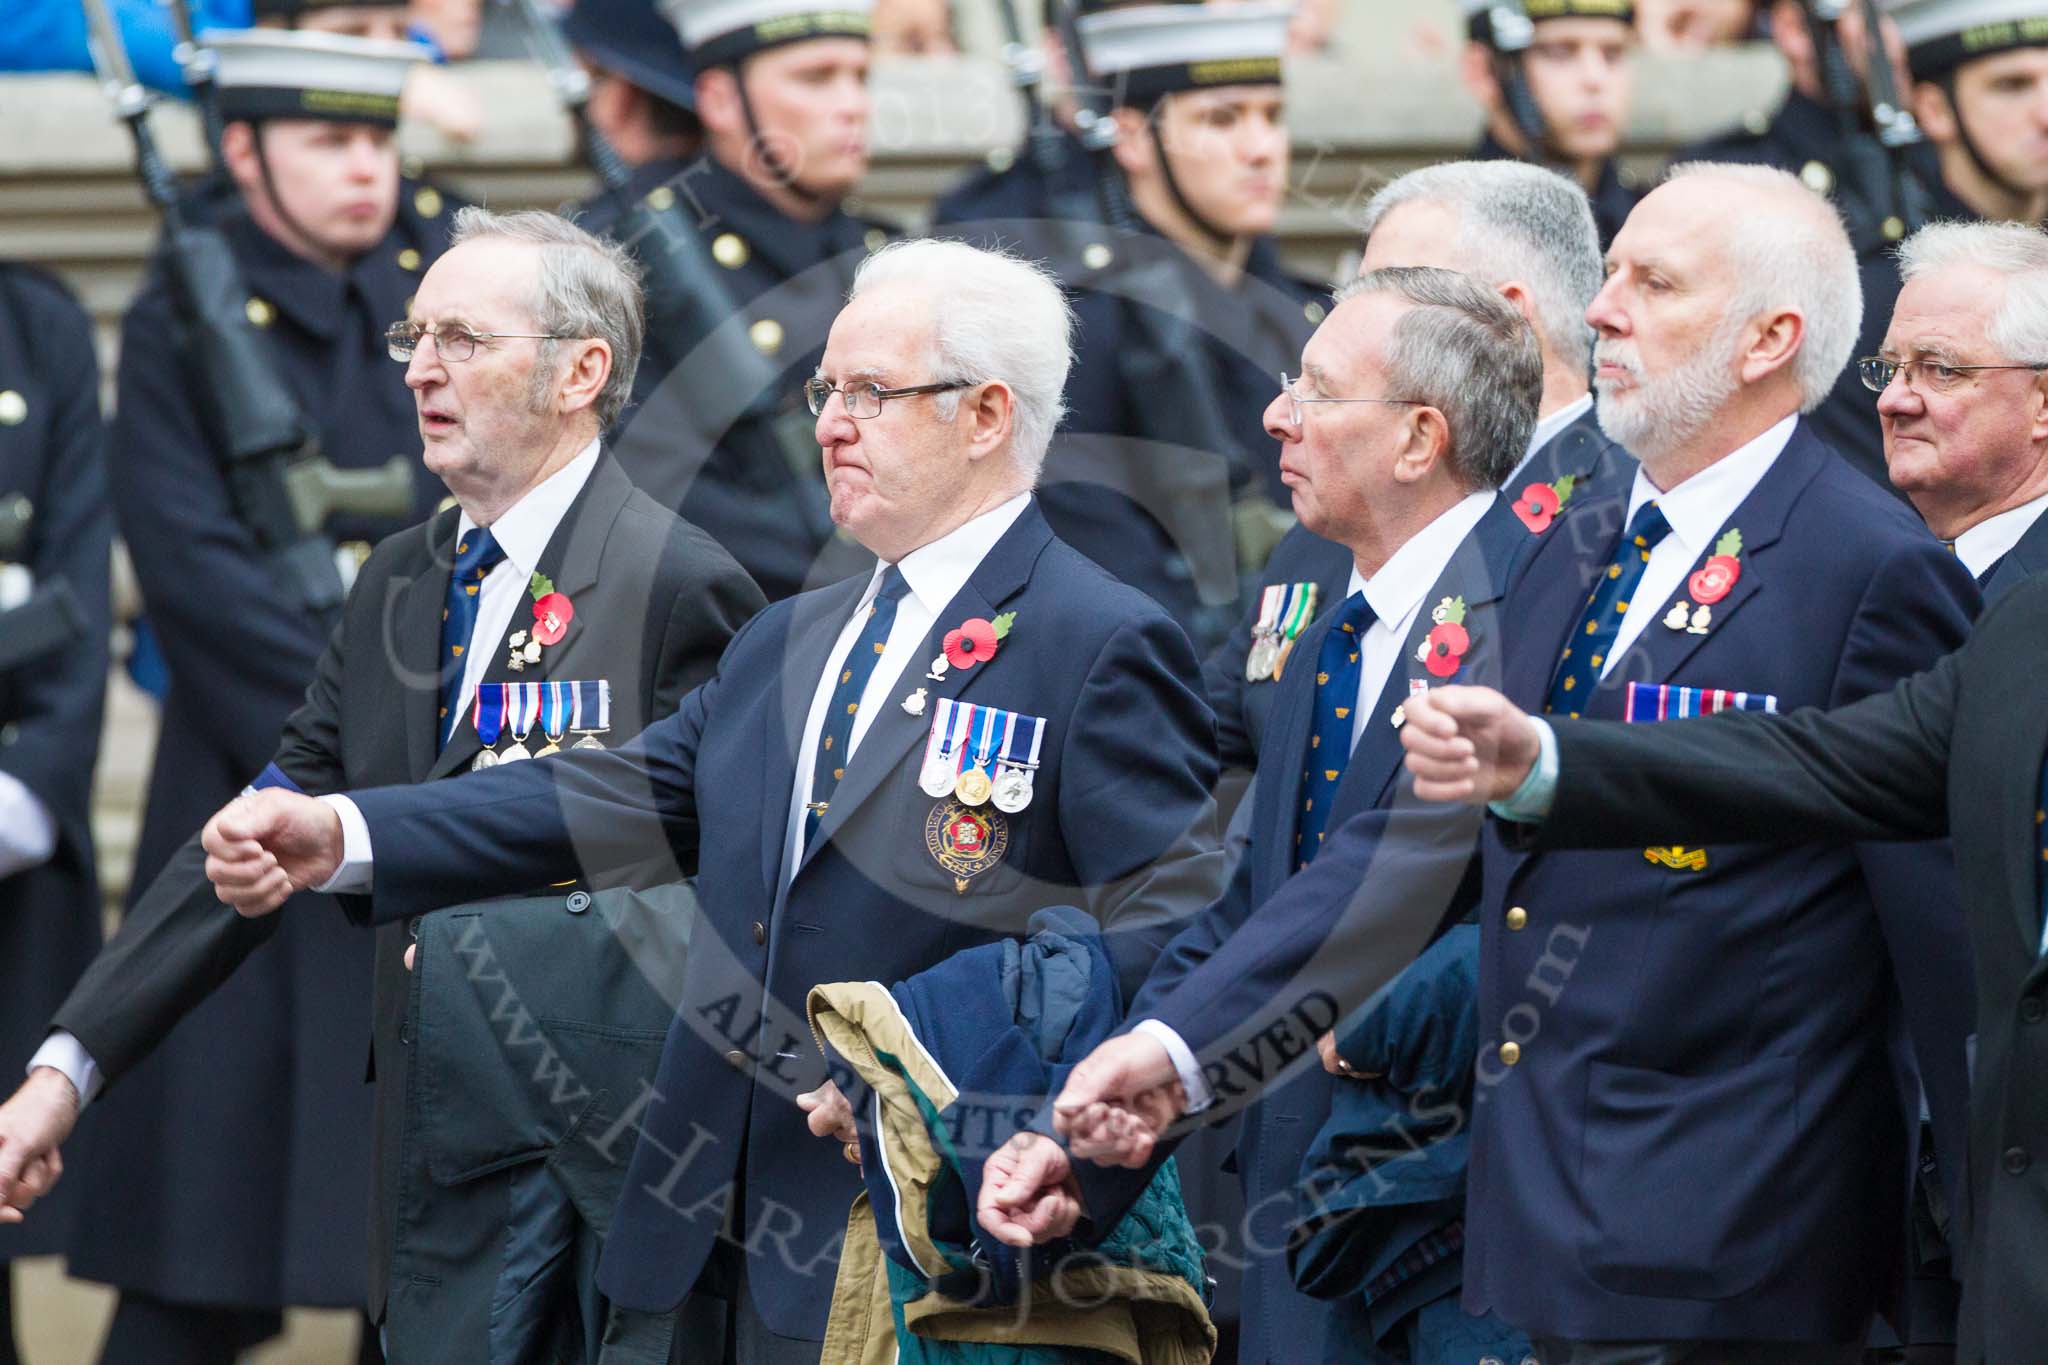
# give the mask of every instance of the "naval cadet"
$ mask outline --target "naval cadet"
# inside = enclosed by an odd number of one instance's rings
[[[688,94],[642,71],[677,109],[691,109],[702,132],[701,151],[680,163],[657,157],[638,172],[647,196],[672,196],[706,238],[727,290],[734,326],[781,377],[774,401],[785,422],[806,433],[810,424],[797,398],[858,263],[890,238],[886,226],[855,214],[849,198],[870,164],[869,0],[661,0],[694,74]],[[773,600],[867,566],[869,560],[835,534],[812,445],[791,441],[787,460],[751,458],[741,448],[717,448],[672,504],[726,547]],[[675,441],[659,420],[640,425],[629,419],[615,437],[618,456],[638,483],[670,498],[663,468],[674,464]],[[617,33],[628,22],[604,7],[591,26]],[[609,219],[600,203],[591,220],[600,230]],[[648,66],[667,62],[650,48],[645,51]]]
[[[286,880],[362,888],[379,923],[657,853],[696,862],[701,907],[656,1084],[606,1141],[635,1150],[597,1280],[616,1304],[665,1313],[696,1289],[705,1312],[687,1313],[674,1361],[816,1362],[857,1173],[811,1134],[794,1098],[828,1079],[802,1015],[812,985],[842,979],[902,980],[965,948],[1023,935],[1035,909],[1080,904],[1100,923],[1121,983],[1140,980],[1176,922],[1211,900],[1221,882],[1208,794],[1215,777],[1211,723],[1187,640],[1167,615],[1054,538],[1030,491],[1055,428],[1070,355],[1071,316],[1054,279],[1032,264],[949,241],[890,246],[863,265],[809,391],[838,519],[882,561],[872,573],[769,606],[733,640],[713,677],[623,750],[507,765],[428,786],[359,791],[323,802],[266,790],[223,811],[206,836],[215,887],[246,913],[266,913],[285,899]],[[321,847],[308,862],[296,832],[309,823]]]
[[[1325,312],[1324,291],[1283,267],[1271,236],[1285,194],[1290,158],[1281,70],[1289,14],[1286,6],[1156,4],[1094,12],[1078,23],[1091,76],[1115,90],[1113,162],[1096,166],[1127,197],[1135,215],[1132,233],[1047,231],[1045,223],[1018,225],[1016,240],[1051,257],[1074,297],[1080,328],[1078,359],[1067,392],[1069,417],[1046,471],[1045,510],[1060,537],[1166,607],[1205,651],[1223,639],[1239,607],[1246,573],[1257,573],[1288,523],[1274,444],[1259,420],[1275,379]]]
[[[487,765],[624,742],[704,679],[761,597],[716,544],[634,489],[597,441],[628,396],[641,338],[639,295],[625,251],[547,213],[491,215],[470,207],[457,214],[456,245],[427,273],[411,312],[387,339],[416,397],[426,462],[447,479],[458,505],[380,544],[256,786],[318,791],[363,783],[425,781]],[[621,1319],[583,1284],[625,1169],[563,1142],[566,1133],[605,1126],[653,1071],[674,980],[659,965],[680,953],[690,909],[669,861],[624,878],[547,890],[478,923],[475,906],[378,932],[373,993],[342,1010],[333,1027],[353,1037],[357,1082],[367,1052],[376,1084],[369,1310],[394,1358],[438,1363],[593,1359],[602,1333],[667,1332],[666,1324]],[[228,930],[189,839],[54,1016],[53,1035],[112,1082],[128,1075],[268,937]],[[0,1132],[39,1151],[63,1142],[78,1113],[37,1103],[37,1088],[67,1083],[39,1070],[1,1113]],[[180,1110],[206,1111],[212,1091],[175,1095]],[[337,1213],[331,1236],[365,1220],[361,1209]],[[106,1172],[86,1166],[73,1181],[103,1182]],[[406,974],[416,936],[420,987]]]
[[[1504,4],[1483,0],[1461,0],[1469,36],[1460,59],[1461,82],[1486,111],[1485,132],[1474,156],[1481,159],[1517,159],[1551,167],[1574,178],[1589,195],[1603,246],[1611,241],[1640,195],[1631,177],[1619,164],[1618,152],[1627,130],[1634,92],[1635,16],[1631,0],[1541,0]]]
[[[32,1052],[58,993],[81,971],[98,945],[101,910],[89,816],[91,777],[99,747],[108,658],[108,576],[112,520],[107,498],[98,368],[89,318],[56,279],[28,266],[0,263],[0,1054],[10,1065]],[[0,1227],[0,1363],[18,1361],[5,1267],[16,1258],[65,1252],[71,1211],[60,1198],[26,1227]],[[21,642],[32,631],[47,643],[31,652]],[[46,621],[70,627],[43,636]]]
[[[331,913],[306,915],[271,940],[109,1096],[74,1160],[86,1172],[72,1273],[119,1286],[123,1296],[102,1352],[108,1361],[222,1360],[277,1331],[284,1305],[361,1305],[369,1116],[360,1023],[371,980],[369,945]],[[410,397],[386,356],[383,329],[404,310],[439,243],[410,240],[394,228],[401,188],[396,137],[399,92],[418,48],[325,34],[254,30],[215,39],[225,155],[242,207],[221,225],[244,285],[251,338],[318,439],[326,461],[344,471],[384,470],[386,512],[335,511],[321,528],[350,574],[371,543],[431,512],[446,491],[417,461],[418,435]],[[171,674],[134,867],[133,892],[146,889],[210,813],[262,770],[284,721],[300,703],[332,623],[274,565],[225,467],[229,444],[166,277],[154,273],[124,318],[110,467],[115,511]],[[97,1085],[89,1066],[71,1060],[86,1100]]]

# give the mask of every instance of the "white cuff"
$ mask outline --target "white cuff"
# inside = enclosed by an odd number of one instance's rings
[[[75,1035],[57,1028],[49,1034],[32,1057],[26,1070],[32,1072],[39,1067],[47,1067],[57,1070],[69,1080],[78,1095],[81,1113],[102,1088],[104,1080],[95,1061]]]
[[[1168,1053],[1179,1076],[1186,1099],[1186,1112],[1194,1114],[1213,1105],[1214,1097],[1194,1055],[1177,1032],[1159,1020],[1148,1018],[1135,1023],[1133,1033],[1142,1033],[1160,1043]]]
[[[13,774],[0,770],[0,879],[41,865],[54,854],[57,840],[56,824],[48,806]]]
[[[372,850],[366,822],[355,804],[346,795],[334,794],[317,798],[336,812],[343,830],[343,853],[340,865],[330,878],[311,889],[323,893],[367,893],[373,886]]]
[[[1489,803],[1489,809],[1500,818],[1517,823],[1540,824],[1550,813],[1554,803],[1559,773],[1557,742],[1552,727],[1540,717],[1530,716],[1529,720],[1538,733],[1539,754],[1529,773],[1513,793],[1505,800]]]

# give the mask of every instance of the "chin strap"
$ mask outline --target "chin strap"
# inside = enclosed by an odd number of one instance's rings
[[[2014,184],[1988,162],[1970,131],[1956,92],[1956,72],[1952,70],[1943,75],[1938,82],[1949,103],[1961,146],[1979,173],[2001,191],[2019,201],[2026,202],[2036,197],[2036,193]]]
[[[739,64],[731,67],[752,149],[757,152],[762,163],[780,187],[808,205],[824,204],[828,196],[812,191],[797,180],[795,171],[787,165],[762,133],[748,91],[744,73]]]
[[[251,121],[251,134],[262,185],[270,201],[271,208],[285,226],[307,243],[317,245],[318,239],[300,222],[290,212],[277,188],[265,146],[264,135],[266,125],[263,120]]]
[[[1222,229],[1199,212],[1183,193],[1173,169],[1172,162],[1164,145],[1155,114],[1160,106],[1147,114],[1146,125],[1166,187],[1172,200],[1189,221],[1207,238],[1219,253],[1226,251],[1238,240],[1239,235]]]

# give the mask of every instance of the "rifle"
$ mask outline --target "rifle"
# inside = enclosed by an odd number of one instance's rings
[[[1489,8],[1486,19],[1493,72],[1509,114],[1525,145],[1524,158],[1537,164],[1548,164],[1549,137],[1547,125],[1529,86],[1523,63],[1525,53],[1534,41],[1534,25],[1519,0],[1502,0]]]
[[[215,79],[218,63],[214,51],[199,42],[194,30],[187,0],[167,0],[177,39],[173,54],[199,110],[212,173],[216,179],[227,180],[222,148],[224,121],[220,111]]]
[[[1004,31],[1003,59],[1024,108],[1027,122],[1026,145],[1035,167],[1048,184],[1054,183],[1066,165],[1066,144],[1049,108],[1042,97],[1045,69],[1043,54],[1025,38],[1014,0],[998,0],[997,8]]]
[[[1896,242],[1934,218],[1933,197],[1911,161],[1912,150],[1924,141],[1915,119],[1904,107],[1890,63],[1884,51],[1877,12],[1870,0],[1809,0],[1804,9],[1829,106],[1835,111],[1841,130],[1845,171],[1838,186],[1851,211],[1846,213],[1860,254]],[[1852,65],[1839,33],[1839,22],[1854,4],[1865,27],[1865,53],[1860,72]]]
[[[1189,321],[1196,311],[1185,274],[1169,253],[1126,250],[1117,281],[1128,331],[1119,366],[1130,391],[1140,396],[1141,436],[1175,448],[1169,457],[1143,460],[1137,483],[1141,503],[1185,552],[1206,616],[1219,616],[1218,640],[1227,631],[1240,593],[1237,517],[1227,478],[1187,457],[1187,451],[1208,451],[1229,458],[1229,434],[1199,335]],[[1137,216],[1113,149],[1118,137],[1112,93],[1093,78],[1080,40],[1075,0],[1054,0],[1057,31],[1072,70],[1077,104],[1075,129],[1090,154],[1101,226],[1127,247],[1138,237]],[[1229,504],[1230,522],[1223,530],[1226,547],[1215,546],[1217,510]]]
[[[84,615],[67,583],[58,578],[35,587],[27,599],[11,607],[0,608],[0,675],[68,646],[83,636],[86,626]],[[20,562],[27,549],[33,509],[27,497],[18,496],[0,501],[0,566]]]
[[[93,62],[115,111],[132,135],[142,187],[163,221],[161,261],[209,400],[231,502],[286,586],[308,611],[330,626],[338,617],[346,592],[332,542],[320,530],[331,512],[344,509],[371,516],[403,517],[413,509],[413,461],[400,454],[374,470],[338,471],[322,457],[317,435],[287,392],[247,318],[248,292],[225,237],[217,227],[194,222],[154,141],[148,116],[154,100],[137,80],[105,0],[84,0]]]

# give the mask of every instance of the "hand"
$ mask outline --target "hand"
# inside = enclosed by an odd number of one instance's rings
[[[31,1205],[50,1190],[61,1176],[63,1167],[58,1145],[69,1138],[80,1112],[80,1099],[69,1079],[52,1067],[37,1067],[0,1109],[0,1224],[21,1222]]]
[[[796,1101],[800,1109],[806,1112],[809,1131],[816,1136],[834,1138],[842,1143],[847,1160],[859,1165],[858,1133],[850,1103],[832,1080],[828,1080],[816,1090],[797,1095]]]
[[[1415,776],[1415,793],[1426,800],[1482,805],[1509,797],[1521,786],[1538,759],[1541,746],[1532,720],[1499,693],[1484,687],[1452,686],[1424,692],[1408,699],[1401,734],[1408,770]]]
[[[1074,1155],[1102,1164],[1134,1168],[1145,1165],[1158,1139],[1187,1109],[1186,1095],[1168,1051],[1158,1040],[1144,1033],[1128,1033],[1106,1040],[1075,1068],[1054,1104],[1054,1125]]]
[[[985,1164],[976,1214],[984,1230],[1006,1245],[1024,1248],[1070,1234],[1080,1219],[1082,1204],[1067,1154],[1057,1143],[1042,1134],[1020,1131],[988,1158]]]
[[[325,883],[340,867],[343,850],[340,817],[327,805],[310,797],[273,788],[237,797],[206,823],[200,840],[207,855],[206,872],[220,900],[248,918],[273,913],[292,893]]]

